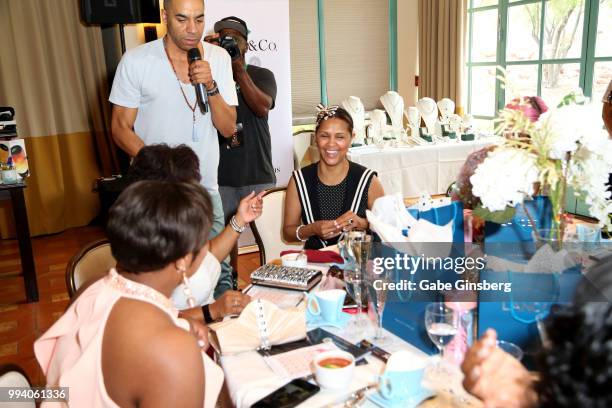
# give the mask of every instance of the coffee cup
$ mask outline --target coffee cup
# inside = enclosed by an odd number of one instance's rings
[[[320,316],[321,319],[328,323],[339,323],[346,292],[344,290],[338,289],[333,289],[331,290],[319,291],[312,294],[308,294],[307,307],[308,313],[312,316]]]
[[[347,389],[352,380],[355,363],[354,356],[350,353],[339,350],[333,350],[324,352],[319,354],[313,359],[315,378],[317,382],[321,387],[329,389]]]
[[[392,403],[396,403],[410,398],[419,396],[424,390],[421,384],[425,368],[428,363],[427,357],[415,356],[414,353],[405,350],[401,350],[392,354],[389,358],[383,375],[378,378],[379,393],[382,398]]]

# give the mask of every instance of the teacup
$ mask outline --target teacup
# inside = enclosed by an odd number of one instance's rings
[[[313,360],[315,376],[317,382],[321,387],[331,389],[346,389],[351,384],[355,363],[354,356],[347,352],[339,350],[333,350],[318,354]]]
[[[392,354],[389,358],[383,375],[379,377],[379,390],[380,396],[384,399],[394,403],[406,400],[410,398],[419,396],[424,390],[421,384],[425,368],[428,363],[427,358],[416,356],[412,353],[403,349]]]
[[[333,289],[331,290],[319,291],[312,294],[308,294],[307,307],[308,313],[313,316],[320,316],[326,323],[338,323],[342,312],[343,303],[346,295],[346,291],[339,289]]]

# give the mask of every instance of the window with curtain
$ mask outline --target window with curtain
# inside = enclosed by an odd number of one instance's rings
[[[513,95],[539,95],[550,105],[555,105],[562,96],[579,87],[595,101],[600,100],[612,76],[612,30],[609,25],[612,20],[612,0],[470,0],[469,20],[468,93],[468,109],[477,119],[490,121]],[[497,76],[496,65],[505,68],[510,89],[506,90]]]
[[[317,0],[290,0],[290,7],[291,78],[292,94],[292,108],[294,117],[307,116],[314,116],[316,106],[320,101],[320,78],[318,32]]]
[[[352,95],[360,97],[367,111],[380,106],[379,97],[389,90],[389,0],[328,0],[324,3],[326,70],[328,99],[330,104],[338,104],[347,97]]]

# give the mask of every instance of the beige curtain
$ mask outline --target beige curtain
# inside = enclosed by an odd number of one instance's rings
[[[27,179],[26,198],[30,228],[33,235],[59,232],[69,227],[86,225],[98,214],[98,196],[91,190],[98,176],[116,171],[117,165],[108,130],[110,116],[107,101],[108,87],[100,27],[85,27],[80,21],[80,2],[76,0],[0,0],[0,104],[15,107],[19,135],[25,138],[31,176]],[[12,220],[5,200],[0,207],[0,236],[5,237],[12,233]]]
[[[438,100],[447,97],[455,101],[457,113],[463,113],[464,93],[464,75],[467,29],[467,7],[468,0],[419,0],[419,74],[420,78],[419,91],[419,98],[428,97]]]

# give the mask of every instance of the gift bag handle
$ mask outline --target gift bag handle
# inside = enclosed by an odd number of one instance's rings
[[[527,318],[519,316],[516,311],[513,293],[511,290],[510,295],[510,314],[515,320],[525,324],[532,324],[537,322],[538,318],[545,318],[549,315],[550,305],[547,310],[536,314],[536,316],[532,318]],[[556,299],[549,302],[542,302],[544,303],[548,303],[552,306],[559,297],[560,287],[560,283],[556,273],[552,273],[554,284],[556,291],[555,295]],[[509,270],[507,273],[509,282],[512,283],[511,273]],[[536,301],[531,303],[537,303]]]

